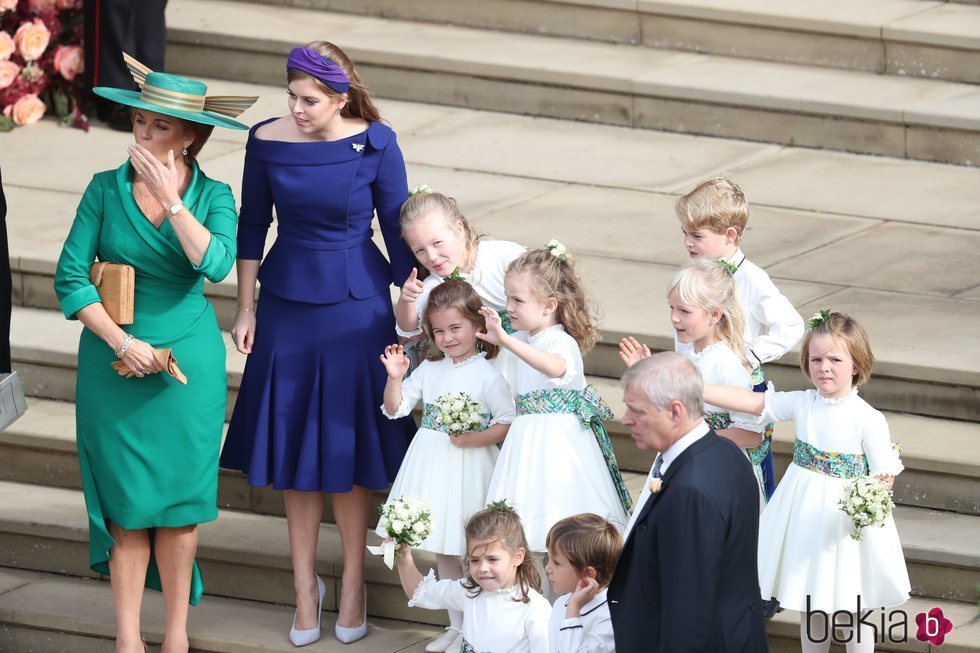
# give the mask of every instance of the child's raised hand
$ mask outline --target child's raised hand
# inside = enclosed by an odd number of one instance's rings
[[[575,589],[569,598],[567,605],[566,618],[569,618],[569,612],[574,613],[574,616],[579,616],[583,607],[597,595],[601,588],[595,578],[584,576],[579,579]]]
[[[651,352],[648,346],[644,344],[642,346],[634,337],[630,336],[621,340],[619,344],[619,356],[628,367],[632,367],[637,362],[651,356]]]
[[[484,316],[487,327],[487,333],[477,331],[476,336],[480,339],[492,344],[501,345],[503,339],[508,335],[502,325],[501,319],[498,313],[492,309],[485,306],[480,308],[480,313]]]
[[[389,378],[397,380],[403,378],[410,366],[410,361],[404,354],[404,348],[400,345],[390,345],[385,348],[384,353],[380,356],[380,360],[384,365]]]
[[[421,296],[424,287],[422,282],[418,280],[418,269],[413,267],[412,272],[402,286],[399,301],[406,303],[416,303]]]

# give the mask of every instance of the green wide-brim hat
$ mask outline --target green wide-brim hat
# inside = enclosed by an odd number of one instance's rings
[[[171,116],[192,122],[245,131],[248,126],[233,119],[250,107],[259,98],[242,96],[207,96],[207,87],[204,83],[177,75],[152,71],[129,55],[124,53],[124,59],[135,81],[141,88],[139,92],[109,87],[94,87],[93,92],[101,97],[120,104]]]

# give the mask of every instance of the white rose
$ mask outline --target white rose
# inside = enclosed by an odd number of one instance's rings
[[[410,513],[408,508],[404,505],[400,505],[396,507],[394,516],[398,519],[402,520],[406,520],[410,517]]]
[[[417,534],[421,534],[426,531],[426,527],[424,523],[420,521],[415,523],[412,527],[412,531]]]
[[[401,520],[397,519],[392,521],[389,529],[392,533],[397,534],[402,534],[405,528],[405,523]]]

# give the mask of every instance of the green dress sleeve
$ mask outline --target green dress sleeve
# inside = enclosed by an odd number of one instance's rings
[[[208,207],[206,216],[197,216],[204,226],[211,234],[211,238],[200,264],[191,266],[215,284],[226,277],[234,263],[237,253],[236,230],[238,218],[234,197],[230,185],[212,181],[209,185],[210,200],[199,205]]]
[[[96,257],[103,223],[103,188],[97,176],[89,184],[80,203],[70,231],[64,243],[55,274],[54,287],[61,308],[66,318],[76,319],[75,315],[82,307],[101,301],[96,288],[90,283],[89,270]]]

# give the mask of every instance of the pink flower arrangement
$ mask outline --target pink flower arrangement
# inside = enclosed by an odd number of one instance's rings
[[[50,110],[64,124],[88,130],[88,120],[81,108],[82,99],[88,96],[81,74],[84,70],[84,54],[81,46],[83,34],[81,0],[0,0],[0,131],[8,131],[17,126],[34,124]]]

